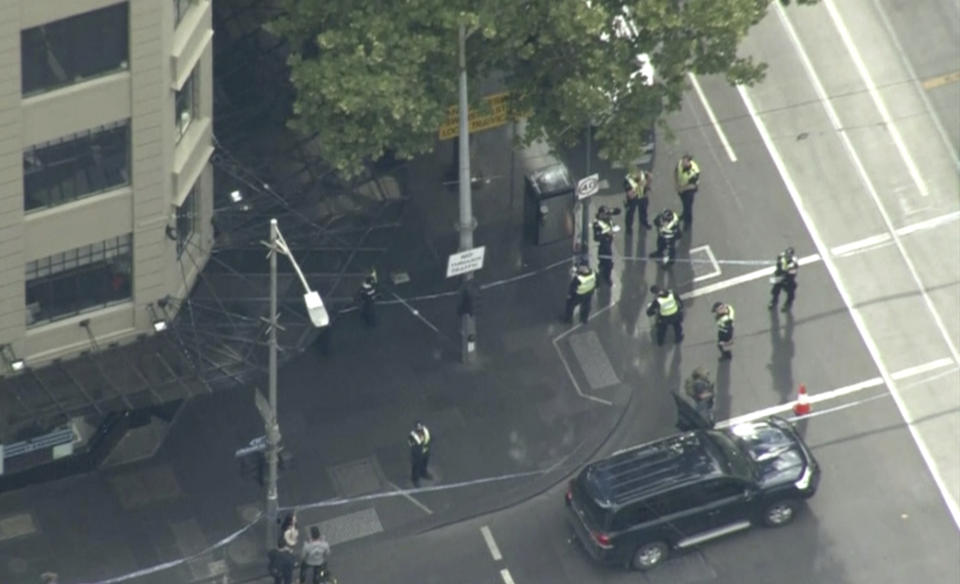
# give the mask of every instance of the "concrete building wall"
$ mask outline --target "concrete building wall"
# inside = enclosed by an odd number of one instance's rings
[[[213,184],[209,160],[212,153],[212,0],[179,1],[183,17],[175,22],[175,0],[128,0],[128,53],[116,71],[74,81],[53,89],[23,93],[22,74],[24,65],[22,31],[125,2],[114,0],[0,0],[0,345],[9,344],[30,366],[39,366],[54,358],[69,358],[90,347],[87,331],[77,325],[85,320],[100,345],[131,341],[141,334],[153,334],[152,319],[147,307],[168,296],[185,297],[210,253],[213,237],[211,224]],[[133,235],[128,298],[39,322],[28,309],[25,270],[27,263],[127,234]],[[25,153],[35,147],[45,147],[112,124],[129,123],[129,175],[124,174],[127,184],[44,208],[26,209],[24,198]],[[192,218],[193,232],[185,246],[177,241],[178,208],[195,191],[197,214]],[[176,117],[176,95],[186,87],[195,87],[195,105],[188,116]],[[193,86],[186,85],[194,69]]]

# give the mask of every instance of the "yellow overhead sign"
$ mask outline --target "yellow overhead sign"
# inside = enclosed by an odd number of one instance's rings
[[[476,111],[470,110],[468,120],[470,133],[476,132],[500,126],[506,123],[516,116],[510,116],[509,105],[510,96],[509,92],[504,92],[487,96],[484,99],[487,104],[489,113],[478,115]],[[459,113],[456,105],[449,108],[448,119],[439,127],[439,139],[444,140],[453,138],[459,135]]]

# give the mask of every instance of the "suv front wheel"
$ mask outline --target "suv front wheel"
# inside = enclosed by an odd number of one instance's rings
[[[630,567],[635,570],[649,570],[661,564],[667,557],[669,553],[669,549],[665,542],[658,541],[641,544],[637,547],[631,559]]]
[[[769,504],[764,508],[762,519],[764,524],[769,527],[779,527],[790,523],[794,518],[798,509],[798,504],[796,500],[784,499]]]

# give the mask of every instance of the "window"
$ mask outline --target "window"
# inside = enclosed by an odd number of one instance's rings
[[[177,142],[184,136],[193,118],[198,115],[197,93],[197,67],[193,70],[181,89],[175,93],[175,122]]]
[[[22,93],[28,95],[47,91],[127,68],[129,43],[128,4],[122,3],[21,31]]]
[[[24,207],[27,211],[60,205],[88,195],[105,191],[129,184],[129,143],[130,139],[129,120],[121,122],[32,147],[23,153]]]
[[[189,193],[182,203],[177,209],[176,216],[177,257],[180,258],[186,248],[190,238],[194,232],[198,215],[198,186],[194,185]]]
[[[173,0],[174,16],[174,26],[179,24],[186,13],[194,3],[196,0]]]
[[[132,234],[127,234],[93,244],[69,250],[27,263],[25,268],[27,315],[27,326],[32,326],[72,316],[82,312],[107,306],[130,298],[132,287]]]

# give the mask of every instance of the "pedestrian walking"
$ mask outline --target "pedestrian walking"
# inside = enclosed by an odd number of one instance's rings
[[[376,270],[372,269],[370,273],[364,280],[357,294],[357,301],[360,306],[361,314],[365,323],[369,327],[374,327],[377,323],[377,318],[375,306],[375,302],[378,294],[378,282]]]
[[[620,213],[621,209],[612,209],[605,206],[600,206],[593,224],[593,234],[594,240],[598,245],[598,269],[601,281],[612,287],[613,251],[613,243],[614,235],[618,228],[612,223],[612,216]]]
[[[286,544],[282,535],[279,546],[268,553],[268,573],[274,578],[274,584],[293,584],[294,575],[296,564],[296,557],[292,548]]]
[[[668,267],[675,259],[676,242],[681,235],[680,220],[676,213],[670,209],[666,209],[661,214],[657,216],[654,222],[657,228],[657,249],[648,257],[655,258],[659,258],[664,267]]]
[[[306,584],[308,573],[312,570],[311,584],[320,584],[321,580],[327,576],[327,562],[331,552],[330,545],[322,534],[317,526],[310,527],[309,540],[305,542],[301,552],[300,563],[300,576],[299,580],[300,584]]]
[[[685,391],[687,395],[692,401],[698,414],[712,427],[715,423],[714,407],[715,403],[715,391],[714,385],[710,378],[709,371],[701,367],[697,367],[685,382]]]
[[[682,323],[683,319],[683,301],[671,290],[662,289],[656,285],[652,285],[650,291],[654,296],[653,301],[649,304],[646,312],[647,316],[656,317],[656,338],[658,346],[662,346],[665,339],[666,331],[669,325],[673,327],[675,343],[680,343],[683,339]]]
[[[700,174],[699,167],[690,154],[684,154],[676,166],[675,180],[677,191],[682,203],[682,217],[685,227],[689,229],[692,226],[694,197],[697,193]]]
[[[635,170],[627,173],[624,180],[626,217],[625,222],[625,230],[627,234],[632,233],[634,215],[639,211],[639,224],[647,229],[653,228],[648,219],[649,192],[652,176],[638,164]]]
[[[776,266],[773,278],[773,285],[771,291],[771,300],[767,307],[772,310],[776,308],[781,290],[786,291],[786,302],[780,311],[785,312],[790,310],[794,301],[797,284],[796,278],[799,266],[798,260],[792,247],[788,247],[777,257]]]
[[[428,469],[431,446],[431,437],[428,429],[422,422],[417,421],[414,426],[408,437],[408,443],[410,448],[411,464],[411,481],[415,487],[419,487],[421,478],[431,479],[433,478]]]
[[[596,288],[596,275],[585,260],[579,264],[576,272],[569,285],[564,322],[572,323],[574,309],[579,306],[579,316],[581,324],[586,324],[591,310],[592,297]]]
[[[734,321],[735,313],[733,307],[722,302],[716,302],[712,308],[718,332],[717,345],[720,352],[720,360],[728,360],[732,358],[732,353],[731,349],[734,343]]]

